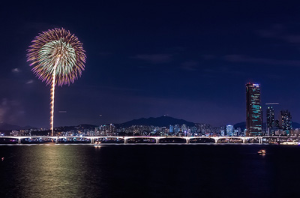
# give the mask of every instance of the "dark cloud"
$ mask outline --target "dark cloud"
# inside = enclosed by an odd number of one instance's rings
[[[32,80],[29,80],[25,83],[27,84],[31,84],[35,81]]]
[[[269,38],[276,38],[281,36],[286,30],[286,28],[281,24],[275,24],[265,29],[263,29],[256,31],[257,34],[262,37]]]
[[[290,43],[300,43],[300,35],[285,35],[287,36],[283,37],[283,39]]]
[[[216,58],[216,56],[211,54],[206,54],[202,55],[202,58],[206,60],[211,60]]]
[[[190,71],[196,71],[198,66],[199,66],[199,63],[196,61],[185,61],[187,62],[183,62],[181,65],[181,67],[183,70]]]
[[[291,33],[288,29],[283,26],[284,25],[276,24],[278,25],[274,25],[266,29],[258,30],[256,33],[260,36],[266,38],[270,38],[277,39],[285,41],[289,43],[296,44],[300,43],[300,35]]]
[[[109,52],[100,52],[97,54],[101,57],[105,58],[109,57],[113,55],[113,53]]]
[[[235,54],[231,54],[233,55],[227,55],[223,56],[223,59],[230,62],[238,62],[249,63],[253,63],[269,65],[275,65],[292,66],[300,66],[300,60],[281,60],[265,58],[258,58],[247,56]]]
[[[15,68],[11,70],[13,71],[11,72],[16,73],[20,73],[22,71],[18,68]]]
[[[132,58],[146,61],[157,64],[158,63],[164,63],[172,61],[172,55],[170,54],[139,54],[141,55],[137,55],[133,57]]]

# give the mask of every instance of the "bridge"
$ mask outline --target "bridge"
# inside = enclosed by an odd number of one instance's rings
[[[97,141],[104,143],[121,143],[125,144],[136,143],[183,143],[187,144],[200,143],[212,143],[216,144],[221,143],[256,143],[260,144],[265,143],[269,143],[270,140],[275,142],[282,141],[287,141],[288,138],[299,141],[298,137],[278,136],[265,136],[243,137],[231,137],[221,136],[217,137],[195,136],[184,137],[172,136],[0,136],[0,143],[7,143],[7,139],[10,143],[15,144],[32,143],[51,142],[55,142],[56,144],[69,142],[88,143],[93,144]]]

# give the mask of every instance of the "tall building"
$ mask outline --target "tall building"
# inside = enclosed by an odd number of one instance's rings
[[[292,128],[292,117],[289,111],[287,110],[282,110],[281,112],[280,110],[280,115],[279,122],[280,128],[286,132],[286,134],[290,134],[290,132]]]
[[[246,127],[247,131],[246,132],[246,136],[261,136],[262,134],[262,114],[261,103],[260,94],[261,96],[260,90],[260,86],[259,84],[247,83],[246,86]]]
[[[271,129],[275,127],[275,112],[273,106],[269,106],[267,107],[266,116],[267,114],[266,126],[268,135],[272,134],[271,133]]]
[[[275,120],[275,111],[273,106],[275,105],[279,105],[279,103],[266,103],[267,107],[266,114],[266,132],[265,136],[266,135],[272,136],[276,134],[274,133],[279,130],[279,121],[277,120]]]
[[[226,125],[226,130],[227,136],[233,136],[234,129],[233,125]]]
[[[169,127],[169,132],[172,133],[174,132],[174,127],[175,126],[171,125]]]

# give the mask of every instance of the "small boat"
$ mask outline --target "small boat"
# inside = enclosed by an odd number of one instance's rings
[[[101,147],[100,143],[101,145],[101,142],[97,142],[99,141],[95,142],[94,147],[99,148]]]
[[[262,149],[263,150],[259,150],[258,153],[258,154],[265,155],[266,154],[266,150]]]

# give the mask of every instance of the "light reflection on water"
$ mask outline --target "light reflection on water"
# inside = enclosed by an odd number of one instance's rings
[[[28,145],[19,147],[21,146],[7,147],[9,148],[14,148],[8,153],[0,153],[5,156],[2,166],[2,175],[5,174],[6,178],[9,182],[8,190],[6,193],[7,196],[26,197],[78,197],[78,195],[92,195],[88,197],[93,197],[94,190],[89,191],[90,187],[97,189],[97,185],[93,185],[95,181],[99,181],[99,179],[94,177],[100,177],[100,170],[93,165],[98,163],[98,158],[93,158],[89,152],[93,152],[94,148],[93,147],[71,146],[55,145],[41,146],[34,145],[26,146]],[[3,173],[4,168],[7,172]],[[100,189],[96,190],[100,193]],[[6,147],[0,147],[2,149]],[[97,174],[91,174],[92,172]]]
[[[298,158],[300,154],[300,148],[296,146],[285,147],[277,146],[255,145],[248,146],[240,145],[215,145],[159,144],[140,145],[136,144],[103,144],[100,148],[96,148],[92,145],[61,145],[49,144],[44,146],[38,145],[24,145],[0,146],[0,157],[4,156],[5,160],[0,165],[1,185],[0,197],[138,197],[282,197],[293,196],[297,191],[300,182],[292,178],[299,178],[300,174],[296,171],[300,165]],[[266,149],[267,154],[263,156],[256,154],[259,149]],[[288,191],[282,189],[289,189]]]

